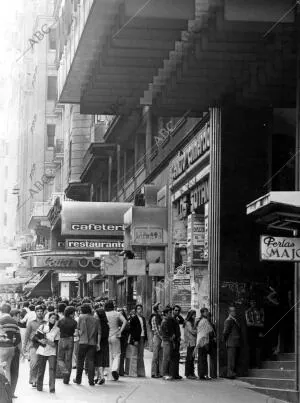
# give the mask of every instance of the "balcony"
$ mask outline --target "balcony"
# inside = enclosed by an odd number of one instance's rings
[[[140,100],[153,78],[164,65],[164,60],[168,59],[170,51],[174,49],[176,41],[180,40],[182,31],[188,29],[188,21],[195,18],[195,0],[163,0],[154,0],[145,6],[145,0],[103,0],[99,1],[81,0],[76,5],[76,11],[64,3],[59,13],[62,25],[67,25],[64,31],[69,33],[60,47],[58,77],[58,87],[59,101],[63,103],[80,103],[81,113],[88,114],[129,115],[135,108],[140,106]],[[131,22],[124,25],[124,21]]]

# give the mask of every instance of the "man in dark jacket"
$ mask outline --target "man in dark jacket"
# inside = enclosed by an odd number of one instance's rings
[[[171,361],[173,350],[173,344],[175,337],[174,324],[174,320],[172,316],[172,307],[166,307],[163,311],[163,320],[161,326],[162,342],[163,352],[162,373],[165,380],[172,380],[173,378],[171,374]]]
[[[144,349],[145,341],[147,341],[147,330],[146,321],[143,315],[143,309],[142,305],[138,304],[135,309],[135,316],[131,319],[130,324],[130,335],[131,343],[137,347],[137,377],[145,377],[144,354]]]
[[[224,325],[223,335],[227,350],[227,377],[230,379],[234,379],[236,376],[236,366],[241,340],[241,328],[239,323],[236,317],[236,310],[234,306],[230,306],[229,309],[229,317],[225,320]]]
[[[173,333],[174,331],[173,349],[171,359],[171,369],[170,369],[172,378],[177,380],[181,380],[182,378],[179,374],[180,349],[181,332],[180,328],[180,324],[183,324],[184,320],[180,314],[181,312],[181,308],[178,304],[173,307]]]

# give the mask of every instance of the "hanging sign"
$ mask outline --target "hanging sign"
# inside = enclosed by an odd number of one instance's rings
[[[276,237],[268,235],[263,235],[260,239],[260,259],[268,261],[280,261],[293,262],[300,261],[300,238]]]

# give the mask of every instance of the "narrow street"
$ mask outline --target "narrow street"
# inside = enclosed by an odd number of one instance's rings
[[[16,393],[18,398],[13,401],[17,403],[46,403],[54,401],[58,403],[135,403],[143,402],[144,403],[178,403],[200,403],[280,403],[280,401],[269,397],[258,394],[243,387],[239,381],[230,381],[221,379],[209,381],[196,381],[186,380],[169,382],[150,378],[150,373],[151,353],[146,352],[146,379],[139,379],[126,377],[122,378],[118,382],[110,381],[103,386],[90,387],[85,376],[83,379],[83,384],[79,386],[72,384],[65,386],[60,379],[56,380],[56,393],[51,395],[48,391],[48,376],[45,377],[44,392],[38,392],[28,384],[28,365],[26,361],[21,363],[19,382]]]

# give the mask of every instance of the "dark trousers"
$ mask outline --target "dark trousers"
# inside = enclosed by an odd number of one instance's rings
[[[163,376],[167,376],[171,375],[171,371],[170,365],[173,347],[173,343],[170,341],[163,341],[162,345],[163,347],[163,357],[162,366]]]
[[[185,365],[185,376],[187,377],[191,376],[195,376],[194,369],[194,357],[193,355],[195,347],[188,346],[187,349],[187,353]]]
[[[67,338],[62,338],[59,340],[58,349],[58,365],[61,372],[63,376],[63,383],[68,384],[70,380],[70,377],[72,369],[72,359],[74,346],[74,342],[73,337],[69,337]]]
[[[261,333],[261,329],[259,328],[252,327],[248,327],[248,340],[249,350],[250,368],[259,368],[261,365],[261,358],[262,342],[262,338],[258,336]]]
[[[12,394],[14,395],[18,380],[19,374],[20,353],[20,352],[19,348],[16,347],[14,356],[11,363],[10,374],[11,372],[11,384]]]
[[[37,390],[42,391],[43,389],[43,384],[46,365],[46,364],[48,360],[49,366],[49,390],[54,392],[55,388],[55,379],[56,367],[57,357],[55,356],[48,356],[38,355],[38,359],[37,363],[38,367],[37,378]]]
[[[120,337],[121,352],[120,356],[119,373],[120,376],[124,376],[124,368],[126,355],[126,351],[128,343],[128,335],[127,335]]]
[[[84,367],[85,359],[88,367],[87,369],[88,371],[88,379],[90,384],[94,382],[95,368],[94,362],[95,358],[96,350],[96,346],[92,345],[84,344],[79,344],[78,355],[77,364],[76,381],[77,383],[81,383],[82,379],[82,375]]]
[[[171,376],[175,378],[179,376],[179,370],[180,352],[180,341],[175,341],[173,345],[173,348],[171,358],[170,368]]]
[[[236,375],[236,367],[237,359],[239,351],[239,347],[227,347],[227,376],[230,377],[235,377]]]
[[[208,376],[208,363],[207,359],[208,353],[207,347],[202,347],[198,348],[198,364],[197,362],[198,370],[198,376],[199,378],[203,378],[206,376]]]

